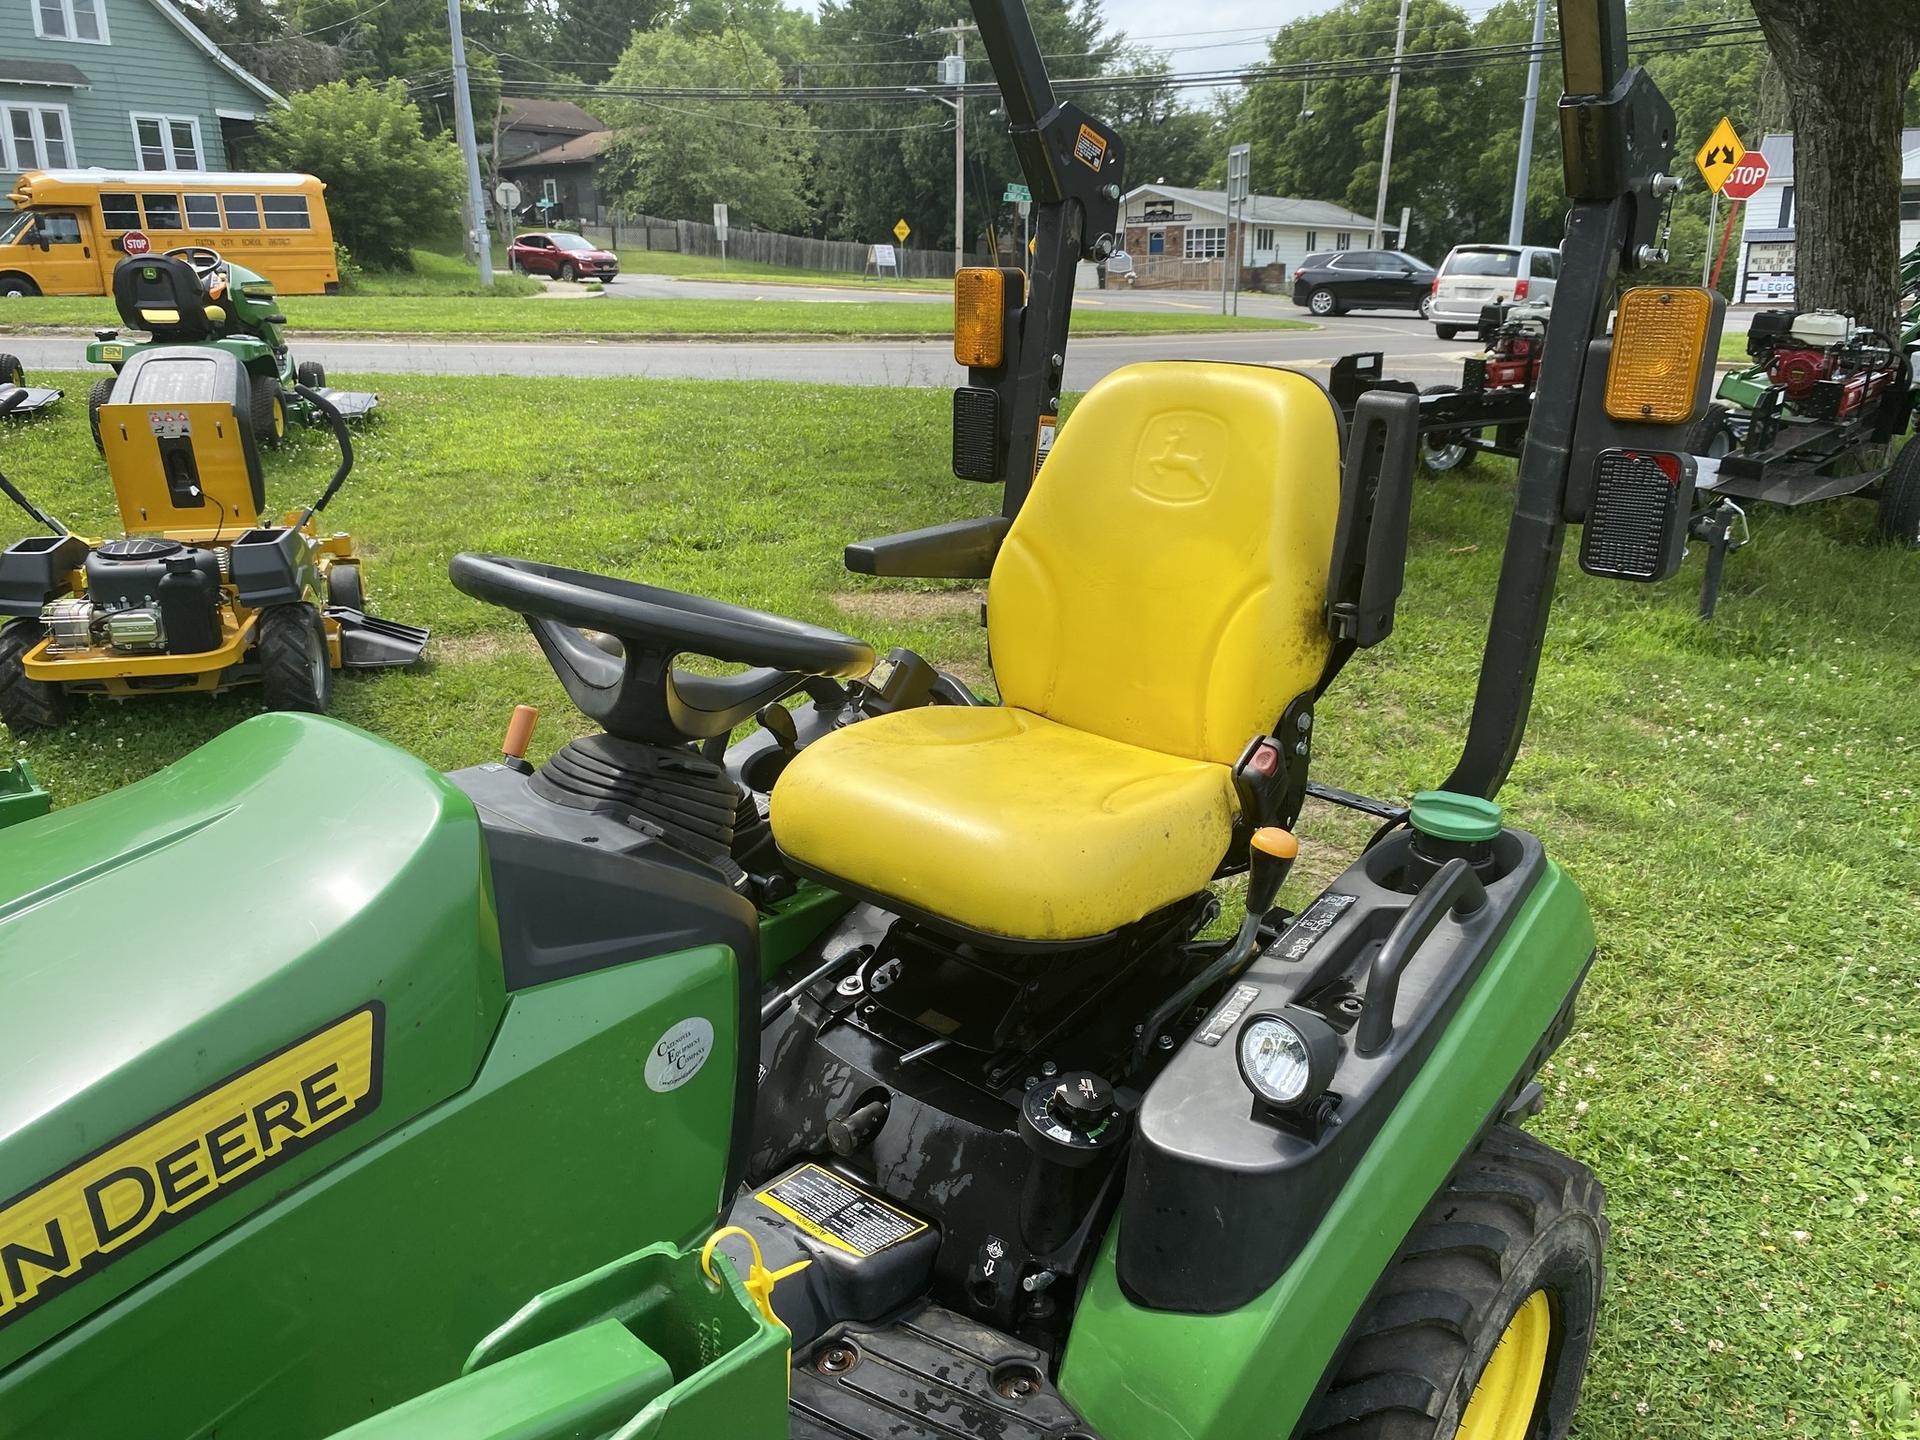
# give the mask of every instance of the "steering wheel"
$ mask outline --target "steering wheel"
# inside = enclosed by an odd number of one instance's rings
[[[220,282],[222,293],[224,289],[226,262],[218,252],[206,246],[181,246],[164,251],[166,256],[181,258],[192,267],[210,297],[219,298],[214,289],[216,282]]]
[[[682,744],[722,736],[766,705],[789,694],[808,676],[851,678],[870,671],[876,656],[867,643],[822,627],[697,596],[532,561],[461,552],[448,567],[453,585],[464,593],[522,615],[575,705],[615,738],[655,744]],[[754,667],[722,678],[697,675],[673,666],[682,653]],[[586,628],[619,639],[624,653],[613,656],[581,633]]]

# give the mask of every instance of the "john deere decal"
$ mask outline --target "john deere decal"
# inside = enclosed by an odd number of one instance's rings
[[[383,1007],[375,1001],[198,1094],[0,1207],[0,1327],[66,1288],[97,1272],[193,1212],[351,1124],[379,1104]]]

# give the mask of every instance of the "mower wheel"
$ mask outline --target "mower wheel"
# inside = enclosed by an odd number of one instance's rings
[[[1878,528],[1883,538],[1891,543],[1920,549],[1920,441],[1910,439],[1905,443],[1882,482],[1878,506]]]
[[[100,427],[100,408],[110,400],[117,376],[110,376],[95,382],[89,393],[88,408],[91,432],[97,450],[104,454],[104,444]]]
[[[1433,432],[1423,432],[1420,437],[1420,460],[1431,473],[1442,473],[1470,466],[1478,452],[1466,441],[1467,429]],[[1457,387],[1445,385],[1434,385],[1423,388],[1422,395],[1454,393]]]
[[[1608,1231],[1602,1186],[1587,1168],[1511,1126],[1499,1125],[1476,1146],[1432,1203],[1358,1318],[1326,1391],[1311,1412],[1304,1434],[1348,1440],[1559,1440],[1566,1435],[1587,1367],[1603,1277],[1602,1254]]]
[[[296,376],[298,383],[312,389],[322,389],[326,387],[327,378],[324,366],[319,362],[308,361],[299,363],[296,369]]]
[[[1322,287],[1311,292],[1308,299],[1308,307],[1311,313],[1318,316],[1336,316],[1344,313],[1344,308],[1330,289]]]
[[[0,384],[23,386],[26,384],[24,367],[16,355],[0,353]]]
[[[264,700],[268,710],[325,714],[330,704],[332,685],[332,673],[321,615],[311,606],[301,602],[275,606],[263,612],[258,625],[258,655]]]
[[[1727,406],[1711,403],[1705,412],[1689,427],[1681,446],[1684,452],[1691,455],[1718,459],[1730,453],[1738,444],[1730,424]]]
[[[366,606],[361,566],[357,563],[336,561],[328,568],[326,580],[328,606],[346,608],[365,612]]]
[[[67,711],[67,697],[59,686],[29,679],[24,672],[24,655],[46,636],[45,628],[33,621],[16,621],[0,629],[0,719],[17,735],[33,730],[57,728],[65,722]]]
[[[251,419],[257,443],[276,448],[283,442],[288,428],[285,395],[277,378],[256,376],[252,378],[251,399]]]

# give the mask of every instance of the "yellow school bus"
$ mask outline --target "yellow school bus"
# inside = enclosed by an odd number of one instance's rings
[[[279,294],[332,294],[340,288],[334,244],[321,181],[305,174],[156,171],[119,172],[92,170],[32,170],[21,175],[8,197],[17,210],[0,214],[0,295],[110,295],[113,269],[125,253],[125,236],[138,231],[154,254],[183,246],[206,246],[269,279]]]

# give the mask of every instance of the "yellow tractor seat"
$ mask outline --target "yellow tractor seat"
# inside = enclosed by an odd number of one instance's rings
[[[1306,376],[1264,367],[1211,362],[1165,362],[1125,367],[1099,382],[1074,410],[1000,550],[988,586],[989,639],[1003,706],[918,708],[861,721],[806,746],[787,767],[772,792],[770,819],[777,844],[797,867],[969,933],[1040,945],[1094,939],[1204,888],[1227,852],[1237,807],[1230,769],[1252,737],[1272,731],[1288,704],[1319,686],[1330,648],[1323,614],[1340,492],[1338,423],[1329,397]]]

